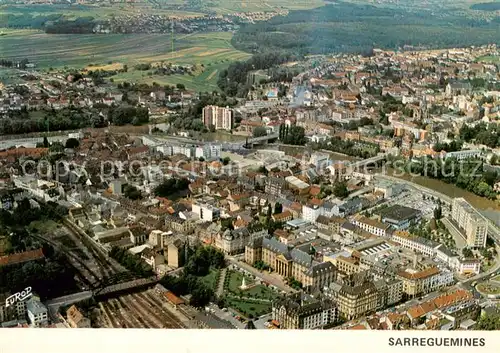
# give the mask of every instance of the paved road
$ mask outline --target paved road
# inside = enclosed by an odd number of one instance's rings
[[[228,261],[233,264],[245,270],[253,275],[285,292],[290,293],[296,292],[297,291],[288,286],[280,279],[271,275],[261,272],[247,264],[241,261],[239,261],[233,257],[228,257]]]
[[[460,250],[462,250],[465,246],[466,248],[466,242],[460,232],[453,224],[448,218],[442,218],[441,221],[450,232],[454,239],[456,244],[456,247]]]
[[[227,267],[221,271],[221,273],[219,279],[218,278],[217,289],[215,295],[216,297],[220,297],[223,295],[225,279],[227,274]]]
[[[212,314],[216,315],[217,317],[228,322],[238,329],[244,329],[245,325],[244,323],[238,320],[234,317],[233,316],[230,310],[232,309],[228,309],[228,311],[224,311],[216,306],[215,304],[211,304],[208,306],[212,312]]]

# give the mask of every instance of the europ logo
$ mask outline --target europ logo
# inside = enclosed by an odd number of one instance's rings
[[[6,299],[6,308],[12,305],[18,301],[22,301],[32,296],[32,287],[28,287],[23,290],[23,291],[16,293],[12,295]]]

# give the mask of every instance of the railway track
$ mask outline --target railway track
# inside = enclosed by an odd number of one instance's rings
[[[149,328],[141,317],[137,317],[134,315],[130,315],[130,321],[131,321],[134,328]],[[116,299],[119,304],[123,309],[124,310],[130,310],[128,306],[124,302],[121,298],[116,298]]]
[[[115,317],[110,308],[109,307],[107,302],[103,302],[105,303],[101,303],[101,306],[106,315],[109,319],[110,323],[112,327],[110,328],[118,328],[122,327],[122,326]]]
[[[109,276],[109,270],[103,267],[94,249],[88,247],[76,233],[75,231],[67,226],[65,226],[66,231],[67,229],[67,234],[77,245],[80,250],[85,254],[98,270],[102,280]]]
[[[97,274],[82,260],[63,245],[52,240],[36,234],[31,234],[31,236],[42,241],[47,243],[64,254],[68,257],[70,261],[74,261],[73,265],[84,274],[83,278],[88,285],[92,286],[101,280]],[[88,278],[93,276],[94,281]],[[85,275],[86,272],[89,276]]]
[[[139,322],[139,328],[155,328],[155,326],[152,326],[147,322],[142,317],[138,315],[134,315],[134,313],[137,314],[137,310],[127,301],[127,302],[122,298],[118,298],[118,299],[124,308],[125,307],[130,311],[131,315],[138,324]]]
[[[125,326],[125,328],[136,328],[133,324],[129,319],[124,309],[119,302],[115,299],[111,299],[109,302],[117,316],[118,316],[120,320]]]
[[[63,223],[73,234],[79,238],[82,243],[86,246],[93,255],[97,262],[102,266],[101,271],[105,278],[117,273],[123,272],[125,270],[112,263],[108,256],[104,254],[102,249],[98,249],[96,245],[92,241],[88,239],[88,235],[75,225],[71,222],[64,218]]]
[[[127,300],[133,310],[137,313],[141,314],[144,321],[152,328],[164,328],[160,320],[157,319],[154,314],[150,315],[151,314],[137,299],[131,295],[128,295],[123,298]],[[150,318],[153,317],[154,319]]]
[[[161,313],[168,319],[167,322],[171,323],[171,328],[185,328],[185,327],[181,322],[180,323],[178,318],[165,307],[163,302],[155,297],[154,295],[148,292],[145,292],[141,293],[136,294],[141,297],[152,306],[158,307],[159,308]]]

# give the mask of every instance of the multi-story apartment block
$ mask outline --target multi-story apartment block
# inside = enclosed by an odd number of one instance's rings
[[[403,281],[403,293],[409,298],[413,298],[439,289],[451,285],[454,281],[452,272],[448,271],[440,271],[437,267],[433,266],[422,270],[416,269],[408,269],[404,271],[399,271],[396,278],[397,278]]]
[[[488,221],[474,208],[463,198],[454,198],[452,205],[452,212],[451,216],[453,221],[457,224],[466,241],[468,247],[475,248],[482,248],[486,246],[487,235],[488,231]]]
[[[392,234],[391,240],[399,244],[404,248],[424,254],[430,257],[435,256],[437,249],[441,244],[431,240],[415,236],[413,236],[409,233],[405,231],[397,231]]]
[[[390,225],[384,224],[376,220],[372,219],[362,216],[356,216],[352,221],[353,224],[365,231],[371,234],[378,236],[387,236],[390,229]]]
[[[267,178],[266,178],[264,186],[265,192],[267,194],[276,196],[280,196],[284,191],[288,189],[287,183],[284,179],[280,178],[271,177]]]
[[[182,267],[184,264],[185,257],[183,253],[186,251],[186,243],[180,239],[177,239],[168,244],[166,251],[167,255],[167,263],[169,267],[176,268]]]
[[[387,277],[375,281],[374,283],[376,287],[379,294],[378,297],[378,302],[377,309],[382,309],[387,307],[392,306],[400,302],[403,298],[403,282],[399,279],[392,277]]]
[[[26,305],[28,317],[31,325],[35,327],[40,327],[44,326],[48,324],[48,311],[46,307],[36,298],[31,298]]]
[[[202,112],[202,120],[204,125],[208,128],[212,126],[217,130],[231,130],[233,127],[233,110],[228,107],[206,106]]]
[[[209,144],[205,145],[196,147],[195,152],[195,157],[198,158],[203,158],[206,160],[214,159],[218,159],[221,158],[221,154],[222,146],[219,144]]]
[[[333,263],[337,268],[338,272],[348,275],[351,275],[355,273],[360,272],[360,263],[358,258],[351,256],[345,256],[348,254],[341,254],[337,256],[333,256],[325,255],[324,254],[323,261],[329,261]]]
[[[315,223],[318,217],[323,214],[323,209],[321,206],[315,205],[303,205],[302,208],[302,219],[306,221],[311,223]]]
[[[288,295],[273,302],[272,307],[272,319],[277,322],[282,329],[312,329],[321,328],[335,323],[338,319],[338,313],[336,303],[328,298],[322,296],[318,298],[314,298],[311,296],[300,292]]]
[[[215,247],[216,247],[226,254],[232,255],[237,254],[244,253],[246,245],[256,239],[261,238],[267,235],[267,230],[263,229],[254,230],[250,230],[245,227],[241,228],[235,229],[232,230],[228,229],[224,232],[218,234],[215,238]]]
[[[378,298],[379,294],[375,285],[366,272],[360,272],[347,277],[341,282],[334,282],[327,288],[325,290],[326,295],[334,299],[337,303],[340,317],[347,320],[351,320],[376,311],[379,302]]]

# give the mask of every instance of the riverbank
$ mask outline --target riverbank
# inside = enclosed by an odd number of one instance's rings
[[[466,190],[464,190],[452,184],[448,184],[440,180],[421,176],[413,176],[409,174],[401,175],[401,171],[397,171],[393,169],[387,169],[386,173],[388,176],[395,177],[404,181],[408,181],[430,189],[434,190],[452,198],[458,198],[460,197],[465,199],[473,206],[478,209],[485,211],[500,211],[500,202],[495,200],[491,200],[474,194]]]

